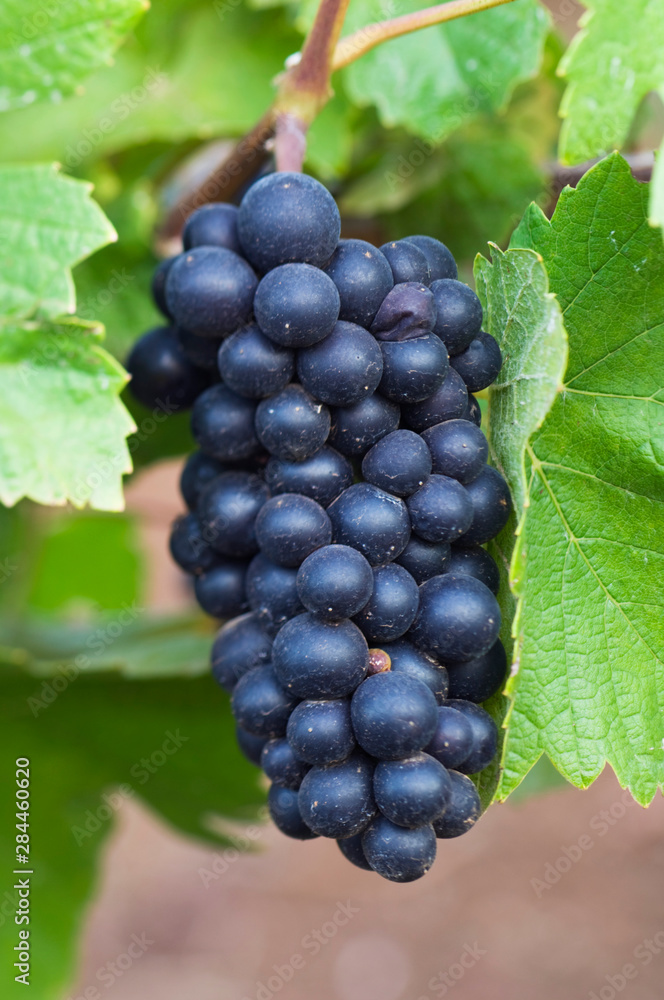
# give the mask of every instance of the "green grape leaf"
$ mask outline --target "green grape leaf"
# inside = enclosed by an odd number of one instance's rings
[[[148,7],[147,0],[56,0],[48,4],[40,0],[3,0],[0,9],[0,111],[25,107],[39,100],[48,99],[55,104],[75,92],[84,78],[96,68],[110,62],[112,54]]]
[[[664,626],[662,586],[664,557],[664,248],[659,233],[647,224],[647,186],[634,181],[626,162],[616,153],[589,170],[575,190],[565,189],[551,221],[532,205],[514,235],[512,245],[536,251],[542,258],[561,308],[569,343],[569,361],[563,384],[539,430],[531,430],[532,387],[527,353],[518,361],[522,324],[509,324],[502,343],[510,386],[498,385],[491,393],[492,447],[497,463],[505,469],[517,501],[525,494],[516,548],[504,537],[497,542],[511,562],[510,572],[519,604],[514,626],[515,656],[506,692],[511,699],[498,798],[506,798],[544,752],[571,783],[586,788],[608,763],[640,804],[648,803],[664,780]],[[495,293],[487,301],[491,329],[498,333],[493,318]],[[520,412],[527,413],[526,424],[518,427]]]
[[[522,592],[520,552],[514,549],[522,540],[528,490],[524,467],[526,447],[531,436],[542,423],[558,393],[567,362],[567,338],[559,304],[549,289],[548,276],[541,257],[531,250],[510,250],[505,253],[492,245],[492,262],[478,255],[474,268],[476,288],[485,312],[485,328],[500,342],[504,367],[491,388],[489,415],[489,434],[492,461],[510,483],[514,507],[509,523],[489,548],[501,570],[500,602],[502,618],[501,638],[512,662],[519,654],[513,639],[518,636],[517,601]],[[501,775],[501,762],[499,757],[478,776],[478,786],[484,806],[495,796]],[[508,708],[507,700],[497,694],[486,707],[499,723],[503,722]]]
[[[359,106],[375,105],[383,124],[388,127],[399,125],[435,143],[440,143],[448,135],[483,111],[504,109],[516,84],[535,75],[540,65],[549,19],[541,5],[534,0],[521,1],[428,28],[383,44],[365,54],[343,71],[347,95]],[[380,0],[360,0],[350,6],[345,25],[345,35],[385,18],[385,4]],[[430,6],[421,0],[398,0],[390,6],[390,18]]]
[[[54,165],[0,166],[0,315],[16,319],[30,316],[37,310],[50,318],[75,310],[75,298],[71,267],[101,247],[117,239],[115,230],[90,196],[91,185],[63,176]]]
[[[645,94],[664,85],[664,11],[660,0],[584,0],[585,12],[580,22],[581,28],[560,63],[559,72],[568,79],[568,86],[559,111],[565,122],[561,132],[560,155],[562,162],[580,162],[602,155],[621,146],[627,136],[635,112]]]
[[[122,475],[132,469],[125,437],[136,427],[118,396],[128,377],[122,368],[98,343],[103,328],[73,320],[50,324],[29,322],[5,325],[0,336],[0,502],[11,506],[24,496],[43,504],[63,504],[69,501],[76,507],[90,506],[105,510],[119,510],[123,508]]]
[[[0,712],[0,782],[5,793],[0,804],[0,844],[6,863],[2,878],[3,918],[0,922],[0,948],[9,956],[19,937],[13,917],[16,877],[11,872],[16,854],[15,762],[20,756],[30,759],[30,855],[32,914],[30,929],[32,960],[30,990],[40,1000],[60,1000],[73,974],[79,933],[95,881],[99,855],[115,820],[129,801],[146,803],[183,832],[220,845],[215,815],[248,820],[247,839],[238,844],[240,850],[260,847],[263,828],[254,821],[265,794],[259,786],[259,771],[243,759],[237,747],[228,699],[210,677],[124,682],[113,674],[75,675],[63,673],[52,686],[53,696],[45,708],[33,703],[34,694],[41,691],[41,680],[3,667],[3,694]],[[12,1000],[27,992],[10,971],[3,985],[3,997]],[[150,937],[150,926],[139,928]],[[191,877],[198,879],[203,874],[194,870]]]

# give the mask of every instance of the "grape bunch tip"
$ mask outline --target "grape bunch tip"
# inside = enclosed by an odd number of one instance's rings
[[[490,386],[501,369],[500,347],[482,328],[482,305],[472,289],[458,280],[455,260],[443,242],[420,235],[376,247],[359,239],[340,239],[340,214],[328,189],[306,174],[266,174],[248,188],[239,206],[212,203],[196,210],[185,224],[182,253],[158,265],[151,290],[165,323],[137,340],[127,362],[133,394],[145,406],[191,411],[191,427],[199,449],[188,458],[179,483],[188,512],[175,521],[169,544],[174,561],[193,578],[196,597],[203,610],[223,623],[212,648],[212,675],[231,697],[240,750],[272,781],[267,801],[274,824],[295,839],[334,838],[350,863],[398,883],[423,877],[434,862],[438,840],[460,836],[472,827],[482,811],[473,777],[493,763],[497,747],[497,726],[481,704],[502,688],[508,665],[499,639],[498,566],[483,546],[505,527],[511,511],[510,489],[491,465],[475,393]]]

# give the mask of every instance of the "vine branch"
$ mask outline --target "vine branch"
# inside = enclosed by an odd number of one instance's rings
[[[333,72],[350,64],[381,43],[427,27],[508,3],[515,0],[454,0],[385,21],[370,24],[339,41],[345,16],[350,0],[321,0],[314,22],[303,46],[301,57],[278,78],[276,99],[260,120],[235,146],[229,155],[198,188],[184,197],[173,207],[159,233],[159,241],[164,243],[177,237],[190,213],[205,203],[230,199],[255,175],[270,155],[270,144],[273,139],[277,170],[301,171],[306,148],[306,132],[313,121],[333,95],[329,78]]]

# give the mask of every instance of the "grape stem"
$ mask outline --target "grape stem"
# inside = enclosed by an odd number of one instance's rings
[[[330,79],[333,72],[350,64],[381,43],[423,28],[515,1],[511,0],[454,0],[388,20],[368,25],[339,41],[345,16],[350,0],[321,0],[314,22],[306,39],[301,54],[277,80],[277,94],[274,102],[259,121],[235,146],[229,155],[198,188],[184,196],[172,209],[158,235],[158,241],[164,249],[179,235],[188,216],[203,204],[231,199],[260,169],[268,159],[273,147],[278,170],[301,171],[306,149],[306,131],[333,95]]]
[[[449,0],[443,3],[388,20],[367,25],[341,40],[336,47],[332,64],[333,72],[350,64],[378,45],[390,40],[421,29],[474,13],[509,3],[515,0]]]

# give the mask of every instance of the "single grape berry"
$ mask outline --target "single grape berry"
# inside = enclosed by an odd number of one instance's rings
[[[293,711],[289,719],[287,729],[287,737],[291,746],[298,757],[312,765],[324,765],[339,762],[346,759],[353,751],[356,745],[353,733],[350,714],[350,702],[344,698],[333,700],[309,700],[300,702]]]
[[[351,702],[351,716],[356,739],[364,750],[376,759],[397,759],[422,749],[432,737],[437,724],[437,702],[431,690],[419,680],[412,677],[387,671],[369,677],[356,689]]]
[[[297,372],[301,383],[316,399],[333,406],[349,406],[372,394],[379,384],[383,371],[383,360],[379,345],[369,332],[358,325],[340,321],[323,341],[298,351],[297,362]]]
[[[468,420],[456,419],[438,424],[426,429],[422,434],[422,438],[426,442],[432,457],[434,473],[453,478],[466,485],[478,476],[484,467],[488,456],[488,442],[481,430]]]
[[[239,396],[221,383],[207,389],[200,394],[193,407],[191,423],[192,433],[200,448],[207,454],[222,461],[235,461],[255,455],[261,448],[254,429],[256,406],[253,401]]]
[[[419,591],[416,582],[404,568],[394,563],[373,568],[373,578],[372,591],[368,600],[354,619],[369,643],[375,646],[398,639],[408,631],[414,619],[419,603]]]
[[[187,220],[182,233],[183,246],[186,251],[198,246],[214,246],[223,247],[236,253],[241,254],[237,230],[237,218],[238,210],[236,206],[225,203],[213,203],[202,206],[194,211]]]
[[[455,769],[468,758],[473,747],[473,731],[470,723],[466,717],[455,708],[444,704],[438,706],[438,717],[436,729],[432,738],[425,748],[425,752],[435,758],[448,769]]]
[[[392,431],[396,430],[399,424],[400,412],[398,405],[386,399],[376,392],[349,407],[337,408],[332,411],[332,423],[328,442],[344,455],[355,457],[363,456],[367,450]]]
[[[464,488],[457,480],[441,475],[431,475],[424,485],[409,497],[406,501],[413,529],[418,536],[430,542],[450,542],[458,540],[470,527],[473,517],[472,504]]]
[[[484,583],[496,596],[499,592],[500,576],[497,564],[487,551],[478,545],[463,546],[463,537],[461,543],[451,547],[448,569],[450,573],[474,577]]]
[[[220,338],[248,322],[252,313],[254,296],[258,283],[255,273],[246,261],[236,253],[223,247],[209,246],[199,246],[179,256],[169,271],[166,283],[166,301],[176,323],[180,327],[200,336]]]
[[[258,286],[254,301],[254,309],[258,326],[269,339],[280,345],[293,348],[308,347],[322,340],[330,334],[339,317],[340,301],[337,289],[333,281],[321,270],[308,264],[298,263],[288,263],[268,272]]]
[[[239,560],[224,560],[206,572],[195,577],[194,587],[196,599],[203,610],[212,617],[222,620],[241,614],[249,608],[246,593],[246,581],[247,563]]]
[[[365,455],[362,464],[362,473],[366,481],[383,490],[400,497],[408,496],[424,484],[432,470],[432,458],[424,439],[410,430],[396,430],[381,439]]]
[[[469,778],[453,770],[449,774],[451,781],[451,790],[449,799],[445,809],[439,817],[434,821],[433,826],[437,838],[446,839],[457,837],[469,831],[480,817],[481,809],[479,795],[475,786]]]
[[[494,595],[479,581],[471,577],[447,574],[427,580],[420,588],[420,601],[418,613],[409,635],[417,646],[427,652],[444,660],[466,661],[487,653],[498,637],[501,621],[500,609]]]
[[[288,788],[295,790],[299,789],[301,783],[309,768],[305,762],[296,757],[287,739],[282,737],[268,740],[262,748],[260,764],[267,777],[276,784]]]
[[[294,374],[295,363],[293,351],[276,344],[265,336],[255,324],[251,324],[234,333],[222,342],[217,358],[218,368],[224,383],[238,395],[254,399],[264,398],[285,388]]]
[[[256,409],[255,422],[256,433],[262,445],[273,455],[285,461],[302,461],[314,455],[325,444],[330,428],[330,413],[326,406],[314,399],[299,385],[291,384],[277,394],[261,401]]]
[[[231,693],[240,677],[255,667],[262,666],[270,661],[272,642],[260,626],[257,615],[249,613],[226,622],[218,632],[212,648],[211,663],[213,677],[225,691]]]
[[[442,383],[432,395],[420,402],[404,406],[402,410],[403,425],[415,431],[421,432],[426,428],[450,419],[463,418],[467,412],[468,402],[468,392],[462,379],[453,368],[448,368]]]
[[[380,815],[371,824],[363,835],[362,846],[366,858],[373,870],[383,877],[391,881],[402,883],[414,881],[427,873],[433,864],[436,854],[436,837],[432,825],[427,825],[414,829],[409,829],[395,825],[384,816]]]
[[[279,565],[290,567],[298,567],[309,554],[331,542],[332,528],[329,517],[323,508],[312,499],[298,494],[282,494],[269,499],[261,509],[256,521],[256,536],[259,547],[265,556]]]
[[[369,328],[383,300],[393,286],[394,282],[391,268],[385,256],[373,245],[362,240],[354,239],[343,239],[338,244],[331,258],[324,267],[325,271],[334,282],[338,290],[340,298],[340,319]]]
[[[169,412],[190,408],[210,382],[206,373],[194,366],[185,354],[175,328],[159,327],[145,333],[134,345],[126,361],[126,368],[131,377],[130,390],[133,396],[146,407],[165,409]]]
[[[363,754],[356,752],[342,762],[325,766],[314,766],[309,770],[300,787],[298,798],[301,815],[308,826],[320,835],[332,838],[343,838],[356,835],[365,829],[376,812],[373,790],[373,767],[369,759]]]
[[[407,282],[414,282],[429,285],[431,281],[431,270],[426,256],[423,251],[414,244],[404,240],[384,244],[380,249],[388,261],[392,272],[395,284]]]
[[[267,487],[258,476],[239,471],[223,473],[210,482],[201,493],[198,510],[204,536],[217,551],[226,556],[252,556],[258,548],[255,532],[255,522],[259,511],[268,498],[269,494]]]
[[[406,639],[401,639],[395,642],[384,645],[384,650],[390,658],[391,665],[390,669],[394,673],[416,678],[430,688],[439,705],[447,698],[449,687],[449,680],[448,673],[445,667],[440,665],[437,660],[420,650]]]
[[[423,752],[418,752],[400,760],[380,761],[376,766],[374,776],[374,793],[377,805],[383,815],[393,823],[401,827],[414,828],[430,823],[444,810],[451,793],[451,782],[445,767],[436,759]]]
[[[492,648],[482,656],[466,662],[458,663],[447,661],[450,680],[449,697],[477,703],[484,702],[503,687],[507,671],[507,662],[505,649],[499,638]]]
[[[410,536],[410,521],[406,505],[399,499],[367,483],[357,483],[347,489],[329,506],[328,511],[333,527],[333,538],[335,542],[355,548],[362,553],[371,565],[378,565],[396,559],[406,546]]]
[[[350,618],[364,607],[371,596],[374,585],[374,577],[370,565],[360,552],[345,545],[335,544],[319,548],[307,557],[301,565],[297,575],[297,588],[300,599],[309,612],[327,621],[338,621]]]
[[[304,174],[291,172],[276,172],[262,178],[251,186],[243,197],[238,214],[238,233],[243,252],[252,265],[262,274],[287,262],[301,262],[321,267],[330,259],[338,243],[340,231],[340,216],[335,202],[330,194],[318,181]]]
[[[490,466],[485,466],[479,476],[465,487],[471,503],[473,514],[472,521],[463,538],[463,544],[482,544],[497,536],[507,523],[512,509],[512,502],[508,486],[499,472]]]
[[[424,253],[430,267],[432,282],[446,278],[456,279],[457,275],[457,266],[450,250],[440,241],[432,237],[424,235],[416,235],[405,238],[405,241],[413,244]]]
[[[367,674],[369,659],[366,641],[358,628],[350,622],[328,623],[310,614],[302,614],[286,623],[276,637],[273,649],[273,662],[279,678],[284,687],[300,698],[341,698],[350,695]]]
[[[498,734],[496,724],[489,714],[481,706],[465,700],[450,700],[447,704],[461,713],[470,724],[473,740],[470,754],[455,769],[464,774],[475,774],[482,770],[490,764],[496,754]]]
[[[345,858],[358,868],[369,871],[373,870],[367,860],[362,847],[362,832],[352,837],[337,840],[340,849]]]
[[[267,737],[256,736],[250,733],[238,726],[236,726],[235,732],[238,745],[245,758],[255,765],[260,767],[260,763],[262,750],[268,739]]]
[[[180,478],[180,491],[187,506],[191,511],[196,511],[200,494],[203,488],[214,478],[229,468],[202,451],[195,451],[186,459]]]
[[[296,703],[297,699],[281,687],[271,664],[251,669],[239,679],[233,692],[231,703],[233,714],[238,724],[254,735],[273,738],[285,736],[288,719]]]
[[[348,460],[332,448],[324,446],[310,458],[301,462],[288,462],[272,457],[266,467],[266,481],[272,494],[298,493],[316,500],[321,506],[326,507],[348,488],[353,483],[353,470]]]
[[[455,356],[466,350],[470,343],[480,333],[483,317],[483,311],[480,301],[475,292],[462,282],[450,278],[432,282],[431,289],[437,306],[437,317],[433,330],[446,345],[450,356]]]
[[[432,333],[415,338],[402,341],[380,341],[383,360],[383,371],[378,390],[387,398],[401,404],[413,404],[428,398],[443,384],[448,367],[447,352],[443,343]]]
[[[182,329],[178,329],[178,339],[183,351],[191,363],[196,367],[211,373],[217,371],[217,360],[221,339],[202,337]]]
[[[413,282],[406,282],[395,286],[384,299],[370,328],[371,333],[380,341],[400,341],[419,337],[433,331],[436,318],[436,306],[434,297],[430,289],[424,284]]]
[[[268,795],[268,805],[271,817],[278,829],[287,836],[295,839],[304,840],[312,839],[317,836],[306,824],[302,818],[298,803],[298,791],[274,784],[270,789]]]
[[[195,515],[190,513],[177,518],[172,527],[169,543],[171,556],[178,565],[187,573],[198,574],[208,571],[219,561],[219,556],[204,538],[200,523]]]
[[[486,388],[496,380],[502,366],[502,355],[497,341],[490,335],[484,332],[480,332],[472,340],[466,349],[453,357],[450,363],[464,381],[469,392],[474,393]]]
[[[155,304],[159,310],[167,319],[172,320],[172,316],[168,308],[165,295],[165,289],[167,277],[171,267],[177,257],[175,256],[160,261],[156,269],[152,279],[151,288],[152,296]]]
[[[276,636],[281,627],[288,621],[304,611],[298,595],[296,583],[297,573],[295,569],[280,566],[270,561],[262,554],[258,554],[251,562],[248,568],[246,580],[246,588],[248,601],[251,608],[257,615],[262,628],[272,637]]]
[[[430,578],[446,572],[450,564],[450,545],[446,542],[429,542],[412,533],[407,545],[396,561],[406,569],[419,585]]]

